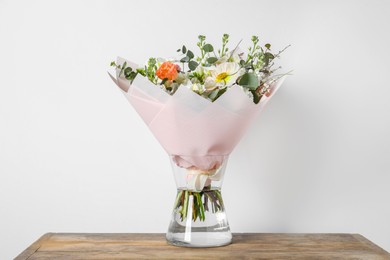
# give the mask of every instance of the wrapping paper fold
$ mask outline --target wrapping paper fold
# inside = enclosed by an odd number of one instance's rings
[[[117,73],[116,77],[110,76],[122,91],[125,96],[148,126],[156,138],[178,166],[189,169],[209,170],[218,168],[225,156],[229,155],[240,140],[250,123],[272,97],[282,83],[283,78],[271,86],[272,93],[269,97],[263,96],[259,104],[255,104],[236,84],[214,102],[205,99],[186,87],[180,87],[174,95],[170,95],[143,77],[138,75],[132,83],[121,77]],[[135,69],[137,65],[127,60],[127,64]],[[118,57],[118,64],[122,64],[125,60]]]

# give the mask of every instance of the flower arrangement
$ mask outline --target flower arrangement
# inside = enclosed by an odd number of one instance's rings
[[[171,221],[166,237],[169,243],[177,245],[194,246],[217,246],[231,243],[231,235],[225,212],[221,191],[222,180],[229,155],[241,138],[250,123],[270,99],[281,84],[285,75],[276,73],[280,68],[275,66],[275,61],[288,46],[274,54],[269,43],[260,46],[258,36],[251,36],[252,44],[246,53],[239,49],[240,42],[230,51],[228,46],[229,34],[223,34],[221,48],[216,50],[213,45],[207,42],[205,36],[199,35],[197,45],[201,53],[197,55],[185,46],[177,49],[178,57],[170,59],[162,58],[150,58],[146,65],[140,66],[120,58],[110,66],[115,67],[116,77],[110,75],[139,114],[157,139],[170,156],[176,182],[178,188]]]
[[[150,82],[161,87],[165,91],[172,95],[176,92],[179,87],[184,86],[189,88],[196,93],[213,102],[234,85],[240,86],[253,100],[255,104],[259,103],[263,96],[269,96],[272,90],[271,86],[278,80],[286,74],[274,74],[280,67],[275,68],[274,60],[280,57],[281,54],[287,47],[275,54],[271,52],[271,44],[268,43],[263,46],[259,46],[259,40],[258,36],[251,36],[252,45],[248,49],[247,55],[239,49],[240,41],[231,52],[228,47],[229,39],[229,34],[222,35],[222,46],[216,53],[212,44],[206,42],[206,36],[199,35],[197,45],[201,51],[198,57],[184,45],[176,51],[182,55],[177,59],[150,58],[146,66],[134,69],[125,62],[120,66],[113,61],[110,65],[119,69],[119,76],[131,81],[138,75],[147,77]]]

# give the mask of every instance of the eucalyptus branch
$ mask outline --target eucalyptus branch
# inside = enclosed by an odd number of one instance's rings
[[[242,38],[238,43],[233,50],[233,52],[232,50],[229,58],[228,61],[231,59],[234,53],[242,41]]]
[[[275,55],[274,56],[279,58],[281,53],[283,53],[287,48],[291,47],[291,43],[290,45],[288,45],[280,51]]]
[[[285,76],[290,75],[292,75],[292,71],[294,70],[290,70],[290,71],[285,73],[274,75],[270,80],[265,82],[265,83],[270,84],[277,82],[277,81]]]

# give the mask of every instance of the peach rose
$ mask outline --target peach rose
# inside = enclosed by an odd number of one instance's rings
[[[167,78],[169,80],[174,80],[176,79],[178,75],[178,71],[180,71],[180,67],[177,65],[167,61],[167,62],[162,63],[160,67],[157,69],[156,74],[160,79],[163,79]]]

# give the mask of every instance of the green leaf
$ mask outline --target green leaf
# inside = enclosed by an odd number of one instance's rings
[[[180,52],[181,50],[182,49],[177,49],[177,52]]]
[[[135,79],[134,78],[137,76],[137,72],[133,71],[131,67],[128,67],[124,69],[124,74],[125,78],[131,81]]]
[[[271,44],[267,43],[266,45],[265,43],[265,48],[267,48],[269,50],[271,48]]]
[[[190,70],[192,71],[196,69],[199,64],[196,62],[192,60],[193,61],[189,61],[188,65]]]
[[[213,102],[215,100],[218,94],[219,90],[220,89],[215,89],[217,90],[213,90],[209,95],[208,98],[212,100]]]
[[[256,104],[258,104],[260,100],[260,98],[261,98],[255,90],[250,90],[251,94],[252,92],[253,98],[253,102]]]
[[[146,74],[145,69],[141,68],[138,68],[136,69],[137,73],[141,74],[142,76],[146,76]]]
[[[245,65],[245,61],[244,60],[240,60],[240,65],[243,66]]]
[[[121,76],[123,72],[127,65],[127,64],[126,60],[121,67],[121,69],[119,75],[120,76]]]
[[[183,219],[186,219],[188,211],[189,195],[188,193],[190,192],[186,190],[185,192],[184,203],[183,208],[182,206],[182,211]]]
[[[183,45],[182,49],[182,53],[184,54],[188,51],[187,50],[186,46]]]
[[[207,60],[207,62],[210,64],[214,64],[217,60],[218,62],[218,58],[214,57],[209,57]]]
[[[271,61],[275,58],[273,54],[269,52],[266,52],[264,55],[264,61],[266,65],[268,65],[270,61]]]
[[[132,72],[132,68],[130,67],[128,67],[124,69],[124,75],[126,78],[129,77],[131,72]]]
[[[210,99],[214,102],[217,99],[224,93],[226,92],[227,88],[223,88],[225,89],[217,89],[211,92],[208,97]]]
[[[154,58],[150,58],[148,62],[148,65],[152,66],[156,65],[156,59]]]
[[[182,63],[187,62],[190,60],[188,56],[183,57],[180,61],[180,62],[184,62]]]
[[[137,73],[133,71],[130,75],[129,80],[132,80],[130,81],[134,80],[137,75]]]
[[[165,84],[165,83],[168,79],[169,78],[164,78],[161,83],[161,85]]]
[[[213,52],[214,49],[212,45],[210,44],[206,44],[203,46],[203,50],[206,52]]]
[[[266,58],[273,59],[274,59],[274,55],[271,53],[269,52],[267,52],[264,54]]]
[[[257,75],[253,73],[245,73],[240,79],[238,83],[238,85],[240,85],[244,87],[248,88],[251,90],[255,90],[259,85],[259,81]]]
[[[195,58],[194,57],[194,55],[192,51],[188,50],[187,53],[187,57],[189,57],[189,59]]]

